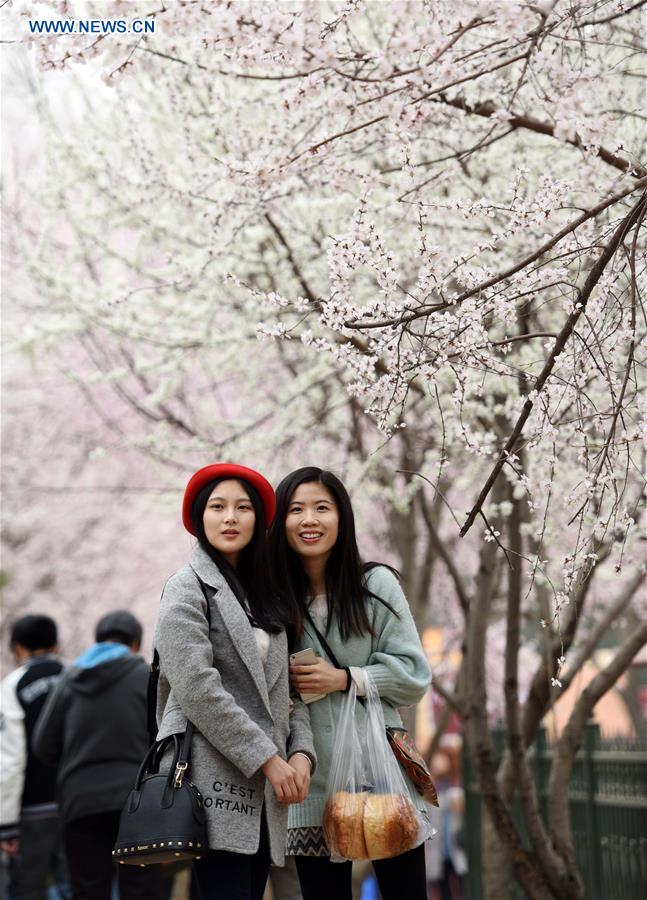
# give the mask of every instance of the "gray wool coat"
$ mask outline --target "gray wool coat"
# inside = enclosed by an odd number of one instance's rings
[[[277,752],[284,759],[299,750],[307,753],[316,761],[307,707],[297,698],[291,715],[289,711],[288,650],[285,632],[271,635],[268,657],[264,668],[250,622],[217,566],[203,549],[197,547],[189,563],[175,573],[164,587],[153,641],[161,659],[157,703],[158,739],[184,730],[188,717],[194,724],[190,778],[204,797],[210,848],[248,854],[256,853],[259,845],[261,814],[264,805],[269,834],[271,858],[275,864],[283,865],[287,828],[287,807],[278,803],[260,767]],[[210,606],[210,630],[208,625],[205,600],[196,573],[206,585]]]

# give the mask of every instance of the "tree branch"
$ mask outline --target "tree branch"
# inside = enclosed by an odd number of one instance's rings
[[[307,154],[316,155],[320,148],[329,144],[341,138],[365,129],[388,119],[388,114],[382,114],[322,139],[315,144],[301,151],[288,159],[286,163],[291,164]],[[463,77],[417,97],[413,98],[406,103],[407,106],[415,105],[428,99],[433,95],[467,81],[472,81],[526,58],[528,53],[524,53],[498,63],[490,68],[477,72],[473,72]],[[406,85],[388,92],[390,94],[406,89]],[[369,99],[364,102],[380,99],[387,94]]]
[[[536,250],[508,268],[464,292],[452,300],[430,306],[422,306],[407,315],[375,322],[348,321],[344,323],[348,328],[367,329],[388,327],[394,325],[403,325],[447,308],[454,308],[473,296],[507,279],[528,266],[554,247],[565,237],[576,230],[579,226],[643,187],[647,186],[647,176],[630,187],[598,203],[570,222]]]
[[[518,114],[505,119],[509,127],[525,129],[551,137],[555,137],[555,126],[527,115]],[[441,94],[440,99],[444,104],[454,107],[470,114],[488,118],[501,110],[491,101],[479,103],[471,107],[463,97],[449,99]],[[599,147],[596,155],[609,165],[640,178],[647,176],[647,170],[644,166],[634,165],[628,160],[618,156],[605,148]],[[563,142],[582,150],[582,141],[578,134],[573,138],[566,138]]]
[[[523,732],[525,745],[529,746],[533,743],[538,728],[550,705],[551,695],[551,678],[556,676],[558,667],[557,658],[568,653],[574,640],[578,626],[582,619],[584,608],[594,575],[599,569],[600,564],[607,558],[611,550],[611,542],[604,543],[600,541],[593,546],[593,551],[597,556],[597,561],[589,560],[587,565],[579,572],[573,589],[569,608],[570,612],[561,631],[549,637],[542,659],[533,677],[523,713]]]
[[[576,649],[574,661],[570,664],[567,673],[560,677],[562,684],[560,694],[564,693],[570,686],[573,680],[586,661],[591,658],[596,647],[609,628],[627,607],[647,575],[647,568],[643,567],[636,572],[612,605],[607,610],[586,638],[580,647]]]
[[[606,267],[614,255],[619,245],[628,232],[639,219],[646,201],[644,194],[640,200],[620,223],[597,261],[592,268],[579,295],[578,303],[568,317],[555,342],[552,350],[542,370],[531,389],[531,394],[539,394],[543,388],[554,367],[556,361],[571,335],[595,287]],[[515,425],[505,445],[500,452],[499,457],[466,520],[459,533],[461,537],[465,536],[471,527],[500,472],[513,449],[534,406],[534,401],[529,394]]]
[[[458,600],[464,616],[468,614],[470,599],[463,579],[459,572],[457,567],[447,549],[436,528],[423,491],[419,494],[422,514],[430,536],[434,544],[436,550],[446,567],[454,584]]]
[[[432,689],[445,701],[446,705],[454,711],[460,716],[462,713],[461,702],[458,696],[444,687],[440,682],[435,679],[432,682]]]
[[[428,765],[430,765],[432,757],[438,749],[440,742],[454,711],[452,707],[449,703],[445,702],[442,707],[436,719],[436,726],[432,737],[422,755]]]
[[[640,8],[646,4],[647,0],[640,0],[632,6],[607,17],[595,20],[588,20],[579,24],[579,27],[595,26],[602,24],[606,24],[618,18],[623,17]]]

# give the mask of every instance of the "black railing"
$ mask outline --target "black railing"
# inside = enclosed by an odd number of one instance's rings
[[[575,853],[586,888],[586,900],[647,900],[647,752],[643,749],[615,748],[601,745],[598,726],[590,723],[587,728],[584,744],[575,761],[569,787],[570,813]],[[469,871],[465,879],[465,900],[481,900],[484,896],[482,873],[481,828],[481,797],[469,756],[464,752],[464,778],[466,802],[466,835]],[[547,813],[547,786],[554,751],[547,744],[543,729],[529,754],[544,821]],[[519,802],[515,800],[512,807],[513,817],[526,846],[530,846],[524,827]],[[493,733],[494,743],[500,758],[504,746],[505,736],[503,731],[498,730]],[[520,886],[514,885],[513,900],[523,900],[524,894]]]

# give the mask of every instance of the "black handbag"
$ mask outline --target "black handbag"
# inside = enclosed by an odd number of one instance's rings
[[[198,789],[190,780],[190,754],[194,725],[188,722],[184,733],[170,735],[159,741],[154,740],[157,729],[155,714],[160,661],[158,651],[154,650],[148,689],[148,726],[152,743],[139,769],[134,786],[122,810],[116,842],[111,855],[117,863],[143,866],[158,863],[197,859],[208,850],[207,826],[202,797]],[[163,756],[173,745],[173,757],[168,773],[160,774],[159,769]],[[210,606],[204,583],[198,578],[206,603],[207,620],[210,625]]]
[[[189,779],[189,754],[193,727],[190,721],[184,734],[174,734],[152,745],[140,767],[134,786],[121,813],[117,838],[112,855],[117,863],[143,866],[156,863],[174,862],[201,857],[208,849],[206,822],[202,797],[196,786]],[[172,762],[168,772],[160,775],[159,768],[163,756],[172,744],[174,749]]]

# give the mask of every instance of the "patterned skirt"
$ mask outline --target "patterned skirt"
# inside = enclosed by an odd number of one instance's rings
[[[322,826],[313,826],[309,827],[299,827],[288,829],[286,853],[287,856],[330,857],[330,852],[326,844]]]

